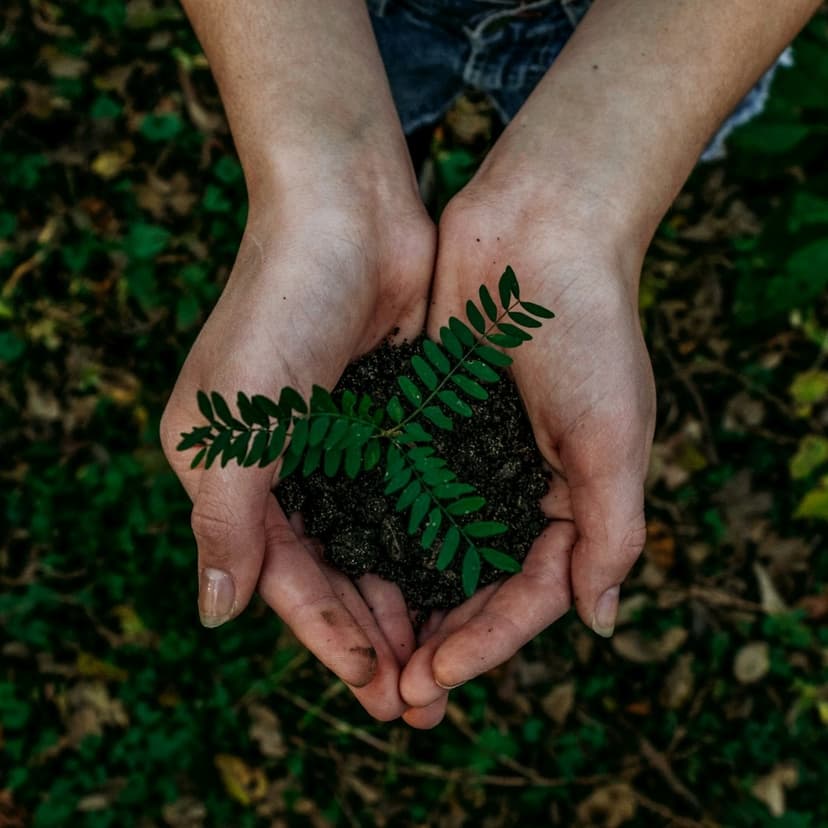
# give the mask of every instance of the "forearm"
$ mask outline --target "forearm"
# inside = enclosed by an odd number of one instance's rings
[[[543,202],[547,192],[563,210],[607,234],[635,235],[641,252],[716,128],[818,8],[818,0],[719,0],[597,0],[555,63],[506,130],[481,171],[481,176],[518,193],[517,198]]]
[[[342,180],[350,188],[386,187],[390,171],[408,188],[414,187],[406,147],[364,3],[360,0],[231,0],[181,0],[207,55],[218,86],[247,180],[250,199],[272,198],[272,190],[287,181],[301,181],[308,190],[321,180],[333,185]]]

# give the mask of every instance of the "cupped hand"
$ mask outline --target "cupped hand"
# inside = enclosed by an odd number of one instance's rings
[[[401,693],[409,708],[404,718],[415,727],[432,727],[442,718],[448,690],[507,660],[530,639],[565,613],[573,601],[582,620],[601,636],[612,635],[621,584],[642,549],[646,534],[642,493],[655,421],[655,393],[651,367],[639,324],[636,294],[641,255],[633,246],[611,244],[598,233],[583,230],[563,202],[529,201],[474,183],[449,205],[440,223],[439,248],[428,326],[434,336],[450,315],[463,316],[463,306],[484,281],[496,296],[497,281],[507,264],[514,268],[521,286],[521,297],[552,309],[557,316],[532,332],[534,339],[511,352],[513,376],[528,413],[539,449],[550,468],[550,488],[542,505],[552,522],[532,546],[520,573],[488,587],[434,623],[402,673]]]
[[[196,402],[197,390],[217,391],[233,402],[237,391],[274,397],[288,384],[307,396],[313,383],[332,389],[349,361],[370,350],[397,328],[399,337],[414,336],[423,328],[427,295],[434,259],[434,229],[418,203],[405,210],[362,209],[352,201],[340,210],[333,198],[320,198],[309,208],[287,199],[288,210],[253,210],[226,288],[191,350],[163,415],[160,437],[167,457],[193,502],[192,525],[198,547],[199,609],[204,626],[215,627],[242,612],[255,589],[315,655],[349,685],[370,714],[383,720],[398,717],[404,708],[398,690],[399,671],[413,649],[413,634],[403,599],[394,585],[369,576],[356,585],[323,563],[316,545],[304,535],[300,521],[289,522],[271,492],[278,478],[278,463],[263,469],[236,466],[189,469],[194,451],[176,451],[180,436],[202,421]]]

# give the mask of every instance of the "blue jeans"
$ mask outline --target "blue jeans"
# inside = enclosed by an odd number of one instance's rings
[[[438,121],[459,94],[470,88],[486,94],[505,124],[512,118],[555,59],[590,6],[589,0],[420,0],[367,0],[376,36],[405,133]],[[749,120],[763,110],[777,66],[791,64],[791,53],[789,48],[745,97],[719,129],[702,155],[702,160],[712,160],[725,156],[724,140],[735,127]]]

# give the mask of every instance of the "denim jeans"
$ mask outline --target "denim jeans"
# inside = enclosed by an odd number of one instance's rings
[[[512,118],[555,59],[589,7],[591,0],[367,0],[376,36],[405,133],[438,121],[459,94],[470,88],[486,95],[505,124]],[[735,127],[748,121],[763,109],[776,68],[793,62],[789,48],[755,85],[724,122],[702,155],[702,160],[713,160],[725,156],[725,139]]]

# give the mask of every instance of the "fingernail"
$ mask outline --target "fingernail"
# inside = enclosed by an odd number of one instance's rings
[[[200,578],[199,593],[199,611],[201,622],[206,628],[215,628],[226,622],[232,614],[235,594],[233,581],[229,573],[219,569],[207,567],[202,570]]]
[[[466,683],[466,681],[462,681],[453,685],[447,686],[442,684],[438,681],[435,680],[435,682],[440,688],[444,690],[449,691],[453,690],[461,686]]]
[[[598,600],[595,607],[592,620],[592,627],[595,633],[607,638],[613,635],[618,609],[620,590],[620,586],[616,585],[605,591]]]

